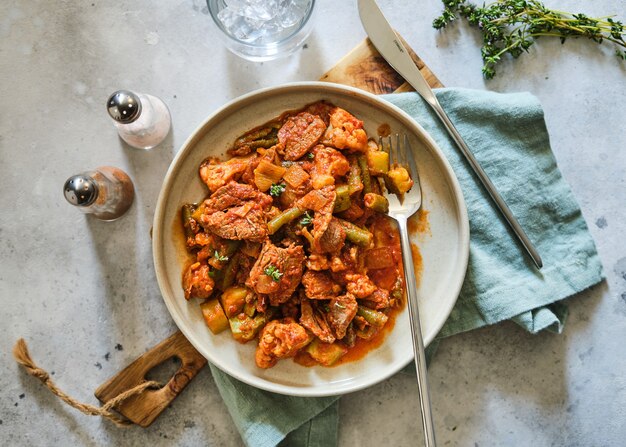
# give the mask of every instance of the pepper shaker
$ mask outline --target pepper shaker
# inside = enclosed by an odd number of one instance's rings
[[[107,110],[112,119],[120,137],[131,146],[142,149],[151,149],[163,141],[170,131],[171,123],[171,116],[165,103],[160,99],[151,95],[133,92],[126,90],[120,90],[113,93],[107,101]]]
[[[109,221],[119,218],[130,208],[134,199],[134,189],[132,181],[125,172],[117,168],[109,166],[103,166],[70,177],[64,184],[64,196],[69,203],[77,207],[84,213],[91,214],[98,219]]]

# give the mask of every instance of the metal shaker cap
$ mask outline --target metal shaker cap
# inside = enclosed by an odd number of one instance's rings
[[[140,116],[142,107],[139,97],[133,92],[126,90],[119,90],[112,94],[107,101],[107,109],[110,116],[116,121],[123,124],[127,124],[133,122]]]
[[[69,178],[64,185],[64,196],[69,203],[76,206],[87,206],[94,202],[98,194],[98,187],[96,182],[90,177],[82,174],[78,174]]]

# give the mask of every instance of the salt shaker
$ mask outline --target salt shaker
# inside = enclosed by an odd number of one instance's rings
[[[80,211],[90,214],[99,219],[109,221],[117,219],[129,209],[134,199],[134,189],[132,181],[125,172],[117,168],[109,166],[103,166],[69,177],[64,186],[64,196],[69,203],[78,207]]]
[[[107,110],[114,122],[120,137],[131,146],[142,149],[151,149],[163,141],[170,131],[171,123],[171,116],[165,103],[160,99],[151,95],[133,92],[126,90],[120,90],[113,93],[107,101]]]

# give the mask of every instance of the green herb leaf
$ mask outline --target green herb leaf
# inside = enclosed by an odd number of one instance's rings
[[[213,256],[216,260],[221,262],[225,262],[229,260],[228,256],[223,256],[216,250],[215,249]]]
[[[483,62],[482,72],[487,79],[493,78],[496,73],[495,67],[506,53],[516,59],[527,51],[539,37],[557,37],[563,44],[569,37],[585,37],[599,44],[607,41],[626,49],[625,33],[623,23],[610,17],[593,18],[583,14],[576,14],[548,9],[540,0],[496,0],[492,3],[479,7],[466,0],[442,0],[444,7],[442,14],[433,20],[433,27],[437,29],[444,28],[459,17],[465,18],[471,26],[477,27],[483,35],[483,44],[481,51]],[[626,50],[618,48],[616,54],[618,58],[626,60]]]
[[[270,264],[264,270],[265,275],[271,277],[274,281],[278,282],[283,275],[283,273],[278,270],[278,268]]]
[[[312,218],[308,213],[308,211],[307,210],[302,218],[299,223],[304,226],[307,226],[311,224],[312,222]]]
[[[285,190],[286,186],[285,184],[272,184],[269,191],[270,195],[274,197],[278,197]]]
[[[313,153],[309,152],[308,154],[307,152],[307,158],[312,159],[314,159],[315,155]]]

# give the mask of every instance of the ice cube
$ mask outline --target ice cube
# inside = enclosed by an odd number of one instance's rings
[[[310,5],[311,0],[225,0],[226,7],[218,13],[218,18],[229,33],[238,40],[249,43],[272,43],[282,39],[288,28],[293,27],[301,21]]]
[[[252,19],[263,21],[271,20],[279,11],[278,4],[279,0],[226,0],[227,8],[237,12],[240,15]]]
[[[306,12],[310,0],[281,0],[279,7],[280,9],[278,13],[275,17],[281,27],[288,28],[297,25],[303,18]]]

